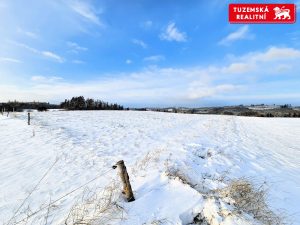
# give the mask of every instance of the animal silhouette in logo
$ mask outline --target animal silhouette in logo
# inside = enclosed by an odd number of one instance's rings
[[[290,13],[290,9],[284,9],[284,7],[280,8],[278,7],[276,7],[273,9],[275,13],[275,19],[274,17],[275,21],[277,19],[281,20],[281,19],[285,20],[286,19],[291,19]]]

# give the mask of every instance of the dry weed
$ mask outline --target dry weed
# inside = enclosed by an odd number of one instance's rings
[[[253,216],[253,218],[259,221],[265,225],[280,225],[284,224],[280,216],[276,215],[268,206],[267,201],[267,194],[266,187],[265,183],[261,185],[257,186],[253,185],[249,180],[241,178],[243,179],[239,179],[231,181],[227,187],[223,189],[217,191],[220,197],[224,199],[224,201],[234,205],[235,210],[233,211],[237,215],[243,212]]]
[[[119,191],[120,187],[115,183],[114,183],[106,187],[102,191],[98,192],[98,190],[93,191],[89,190],[86,190],[79,203],[77,203],[72,207],[66,220],[65,221],[65,225],[86,224],[84,225],[102,224],[106,224],[110,221],[117,220],[121,220],[125,217],[123,216],[124,211],[122,207],[117,203],[120,197]]]

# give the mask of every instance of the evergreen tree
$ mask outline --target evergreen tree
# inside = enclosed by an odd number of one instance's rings
[[[60,107],[64,109],[71,110],[122,110],[125,108],[124,107],[115,103],[114,104],[106,102],[99,100],[95,100],[91,98],[86,99],[82,96],[78,96],[80,97],[72,97],[71,100],[64,99],[66,100],[60,104]]]

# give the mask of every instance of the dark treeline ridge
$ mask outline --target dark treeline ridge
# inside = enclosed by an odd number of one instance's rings
[[[80,97],[73,97],[69,100],[67,99],[63,102],[60,104],[60,108],[68,110],[124,110],[123,106],[119,105],[115,103],[113,104],[99,100],[95,100],[91,98],[87,98],[86,100],[83,96],[78,96]]]
[[[20,112],[24,110],[25,109],[30,109],[34,110],[45,111],[49,109],[55,109],[59,108],[59,105],[52,104],[45,102],[21,102],[14,100],[16,101],[9,101],[5,103],[0,103],[0,109],[3,111],[18,111]]]
[[[241,105],[235,106],[213,107],[191,108],[178,108],[174,107],[166,108],[148,108],[150,109],[145,108],[135,109],[143,111],[146,110],[164,112],[175,113],[198,114],[226,115],[244,116],[253,117],[300,117],[300,107],[293,107],[289,104],[279,105],[272,105],[270,106],[262,104],[260,105],[251,105],[247,106]]]

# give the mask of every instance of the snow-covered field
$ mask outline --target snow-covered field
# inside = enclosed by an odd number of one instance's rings
[[[218,197],[214,193],[227,187],[232,179],[244,178],[251,181],[258,186],[262,184],[268,189],[268,203],[273,211],[284,216],[287,223],[300,225],[300,119],[288,118],[257,118],[226,116],[174,114],[150,112],[112,111],[66,112],[62,111],[32,113],[32,125],[28,127],[25,113],[11,114],[9,118],[0,115],[0,222],[4,224],[10,223],[29,224],[65,224],[66,217],[75,217],[69,213],[76,201],[80,208],[90,207],[89,214],[95,203],[89,198],[82,200],[83,193],[98,192],[98,198],[107,194],[112,181],[119,182],[116,170],[109,170],[117,161],[123,159],[127,167],[136,201],[128,203],[120,197],[113,199],[115,209],[101,214],[94,224],[125,224],[129,225],[154,224],[192,224],[194,217],[200,214],[210,224],[260,224],[251,215],[235,213],[233,204],[226,204],[232,200]],[[79,189],[48,207],[44,206],[79,187],[95,177],[99,178],[80,189]],[[24,221],[26,217],[42,207],[46,208]],[[114,191],[121,193],[118,186]],[[101,222],[105,216],[108,222]],[[47,171],[46,176],[38,183]]]

